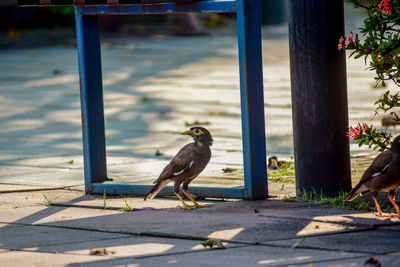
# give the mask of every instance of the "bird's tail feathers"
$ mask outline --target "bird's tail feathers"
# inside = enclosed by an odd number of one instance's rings
[[[162,180],[164,181],[158,181],[152,188],[149,192],[144,198],[144,200],[151,199],[155,197],[158,193],[169,181]]]
[[[367,193],[371,191],[363,185],[358,185],[352,189],[346,196],[344,199],[346,201],[350,201],[357,197],[359,194],[363,195]]]

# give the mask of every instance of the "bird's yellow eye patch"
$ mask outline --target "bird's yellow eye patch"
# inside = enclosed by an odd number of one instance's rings
[[[204,134],[204,132],[200,129],[196,128],[194,129],[193,130],[193,134],[197,136]]]

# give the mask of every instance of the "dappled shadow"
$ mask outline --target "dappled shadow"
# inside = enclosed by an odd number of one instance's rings
[[[236,35],[181,38],[168,38],[164,40],[136,39],[121,39],[102,49],[106,136],[109,171],[109,176],[123,182],[152,181],[159,173],[166,161],[170,159],[182,145],[191,141],[177,134],[194,122],[209,124],[215,140],[212,162],[219,164],[206,170],[204,176],[218,177],[226,165],[235,165],[240,168],[242,163],[239,88]],[[22,181],[17,179],[17,183],[34,185],[39,176],[31,173],[45,173],[43,167],[49,168],[48,176],[61,170],[74,170],[73,184],[83,183],[82,170],[81,119],[80,111],[77,57],[75,47],[46,47],[46,48],[10,50],[2,52],[0,98],[2,104],[0,122],[4,127],[0,131],[1,163],[5,175],[0,174],[0,182],[13,183],[14,178],[28,173]],[[269,153],[288,155],[292,152],[291,127],[288,123],[281,124],[280,119],[291,121],[290,112],[279,115],[278,128],[274,122],[267,123],[267,127],[271,127],[267,149]],[[266,101],[266,108],[278,113],[280,109],[290,110],[289,77],[279,79],[287,74],[279,71],[279,75],[268,81],[268,90],[275,91]],[[268,64],[282,61],[281,69],[288,68],[287,46],[264,61]],[[161,161],[161,164],[152,165],[144,163]],[[278,137],[287,132],[289,136]],[[113,39],[104,39],[105,44]],[[13,179],[9,173],[16,173]],[[58,182],[62,184],[62,179],[57,178]],[[155,155],[158,150],[162,156]],[[282,60],[281,54],[287,58]]]

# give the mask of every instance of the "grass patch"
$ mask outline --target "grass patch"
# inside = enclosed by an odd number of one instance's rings
[[[221,249],[225,248],[225,247],[221,241],[221,240],[215,238],[211,238],[201,243],[201,246],[202,244],[204,248],[208,247],[213,248],[215,246],[216,248],[220,248]]]
[[[107,209],[106,194],[105,190],[104,189],[103,196],[103,209]]]
[[[275,170],[269,169],[267,171],[268,182],[277,182],[290,183],[294,184],[295,182],[295,171],[294,162],[292,161],[286,161],[280,168]],[[227,175],[231,177],[243,179],[244,175],[244,173],[243,169],[231,168],[232,167],[227,167],[222,169],[222,172]]]
[[[302,196],[298,197],[284,197],[283,200],[285,202],[293,202],[297,201],[304,202],[309,202],[317,204],[328,205],[332,206],[337,209],[353,210],[360,211],[367,211],[376,212],[376,208],[374,204],[360,197],[358,197],[351,201],[344,201],[344,199],[347,194],[348,193],[341,191],[337,197],[325,197],[322,192],[318,193],[314,188],[312,192],[308,192],[304,189]],[[383,203],[380,205],[383,212],[396,212],[390,203]]]
[[[292,246],[291,248],[295,248],[299,246],[306,241],[307,237],[304,237],[302,238],[297,242],[293,245]]]
[[[118,210],[125,212],[133,212],[134,210],[127,202],[127,200],[125,196],[124,197],[125,207],[124,207]]]
[[[54,204],[53,201],[58,198],[60,197],[58,196],[53,196],[49,194],[49,196],[47,196],[43,194],[43,196],[45,199],[44,205],[48,206],[49,207],[53,205]]]
[[[279,169],[273,170],[269,170],[267,171],[268,181],[275,182],[295,183],[295,166],[293,161],[288,161],[281,165]]]

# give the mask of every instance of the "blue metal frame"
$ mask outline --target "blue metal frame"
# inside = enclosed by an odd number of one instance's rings
[[[238,39],[239,54],[240,76],[242,131],[244,167],[245,191],[245,198],[257,199],[261,199],[268,195],[266,163],[265,119],[264,114],[263,79],[262,68],[262,55],[260,5],[260,1],[237,0],[237,17]]]
[[[78,51],[81,86],[83,138],[85,171],[85,193],[131,194],[140,195],[146,195],[151,185],[109,184],[100,183],[107,179],[104,125],[104,114],[102,90],[100,48],[98,18],[98,14],[114,14],[118,15],[133,14],[177,13],[196,12],[237,12],[237,19],[240,77],[244,171],[244,187],[234,188],[198,187],[192,185],[189,190],[199,196],[211,197],[255,199],[263,199],[268,197],[266,162],[266,153],[262,63],[262,62],[260,7],[260,0],[239,0],[235,1],[205,1],[189,3],[164,3],[147,5],[75,6]],[[172,186],[167,186],[157,195],[172,195]]]
[[[100,39],[98,16],[84,16],[78,11],[76,14],[76,27],[80,82],[82,120],[82,124],[84,161],[85,193],[91,193],[91,184],[94,182],[99,182],[107,180],[107,168],[106,159],[105,136],[104,113],[101,62]]]

